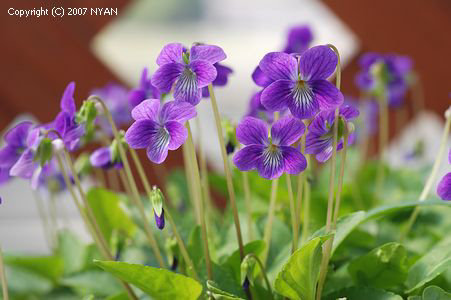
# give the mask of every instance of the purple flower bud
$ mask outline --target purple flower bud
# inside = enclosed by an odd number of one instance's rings
[[[164,229],[165,225],[164,212],[164,208],[162,208],[162,211],[160,216],[158,216],[154,209],[154,214],[157,228],[161,230]]]
[[[442,178],[438,185],[437,189],[437,193],[441,199],[448,201],[450,201],[451,199],[451,172],[449,172]]]
[[[252,300],[252,295],[250,291],[250,282],[247,276],[246,276],[242,285],[243,290],[245,293],[247,297],[247,299],[248,299]]]
[[[173,259],[170,269],[173,271],[177,271],[176,270],[178,266],[178,260],[176,256],[174,256]]]
[[[234,146],[233,143],[230,141],[229,141],[226,146],[226,151],[228,155],[233,153],[235,148],[235,144]]]
[[[148,78],[148,71],[145,67],[142,72],[141,77],[140,83],[138,87],[130,91],[128,96],[128,100],[131,107],[135,107],[139,104],[146,99],[161,99],[161,93],[158,88],[152,85],[150,78]]]

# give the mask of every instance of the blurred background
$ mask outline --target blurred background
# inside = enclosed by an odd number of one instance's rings
[[[414,68],[422,83],[416,95],[422,97],[421,114],[414,114],[415,107],[407,106],[402,118],[395,112],[391,113],[391,132],[392,145],[389,151],[391,161],[400,164],[405,163],[399,159],[412,145],[412,136],[424,136],[432,159],[440,136],[444,110],[451,104],[450,97],[451,2],[447,0],[381,0],[377,1],[333,0],[316,1],[312,0],[227,0],[66,0],[62,1],[14,0],[1,0],[0,35],[2,42],[0,49],[0,128],[2,132],[19,120],[30,117],[41,122],[51,121],[59,110],[60,97],[68,82],[76,81],[76,101],[79,106],[93,89],[111,82],[118,82],[130,87],[136,87],[143,67],[148,67],[151,73],[156,69],[155,60],[162,46],[170,42],[181,42],[188,46],[195,41],[220,45],[228,55],[226,62],[234,71],[226,87],[217,89],[217,96],[222,113],[237,122],[247,110],[249,98],[258,89],[249,76],[265,53],[282,49],[288,29],[295,25],[311,25],[314,37],[313,45],[329,43],[336,45],[342,56],[343,68],[342,89],[344,94],[358,97],[358,91],[353,80],[358,70],[358,59],[361,54],[369,51],[407,55],[414,61]],[[0,207],[0,242],[5,251],[48,252],[40,224],[37,207],[28,183],[19,179],[0,187],[0,197],[4,200]],[[117,8],[118,16],[66,16],[56,19],[50,16],[20,18],[6,14],[9,8],[26,9],[45,7],[62,6],[66,7]],[[215,140],[214,127],[203,125],[202,134],[210,164],[213,169],[220,150]],[[67,215],[71,227],[82,229],[75,210],[67,200],[65,204],[56,206]],[[207,100],[198,106],[202,124],[212,124],[212,114]],[[167,164],[170,169],[182,163],[180,150],[170,155]],[[148,169],[151,180],[158,183],[161,178]],[[410,92],[408,98],[415,97]]]

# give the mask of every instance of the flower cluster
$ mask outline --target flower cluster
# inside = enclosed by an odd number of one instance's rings
[[[387,99],[389,105],[396,107],[402,104],[409,85],[409,76],[412,70],[412,61],[407,56],[393,55],[395,54],[384,55],[376,53],[367,53],[361,57],[360,62],[361,70],[356,77],[356,82],[360,89],[378,98],[383,97]]]

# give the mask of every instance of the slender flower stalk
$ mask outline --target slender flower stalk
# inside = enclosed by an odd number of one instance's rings
[[[251,193],[249,184],[249,180],[247,172],[240,172],[242,173],[243,181],[244,197],[246,210],[247,212],[247,216],[248,236],[248,241],[252,241],[254,237],[253,230],[252,212]]]
[[[188,266],[188,270],[189,270],[188,274],[192,273],[192,275],[195,280],[200,281],[194,265],[192,260],[191,259],[184,243],[177,229],[176,225],[168,208],[166,207],[165,211],[165,215],[169,222],[172,228],[177,242],[183,257]]]
[[[193,275],[194,279],[199,280],[199,278],[197,274],[193,263],[187,251],[184,243],[177,229],[175,222],[174,222],[169,210],[166,206],[164,212],[165,217],[166,217],[171,225],[173,231],[180,249],[182,255]],[[143,183],[146,193],[149,199],[153,198],[152,197],[152,190],[149,184],[149,182],[146,174],[138,156],[134,149],[130,148],[130,153],[136,167],[142,183]]]
[[[336,158],[338,138],[338,121],[339,109],[338,106],[335,110],[335,115],[333,131],[333,144],[331,162],[331,166],[329,186],[328,205],[327,209],[326,226],[326,233],[330,233],[331,229],[332,219],[332,214],[334,203],[335,176],[336,170]],[[327,273],[327,269],[329,261],[333,241],[333,237],[325,243],[323,251],[324,253],[321,264],[320,271],[319,280],[317,290],[316,299],[320,300],[324,283]],[[337,89],[340,89],[341,83],[341,64],[339,52],[337,48],[332,45],[328,45],[336,54],[338,58],[336,73],[336,85]]]
[[[272,182],[271,188],[270,201],[268,211],[268,217],[264,231],[264,237],[263,239],[266,245],[265,250],[262,255],[262,261],[265,265],[266,263],[269,252],[272,233],[272,227],[275,215],[275,211],[277,196],[278,185],[279,179],[273,179]]]
[[[187,144],[186,143],[182,146],[183,154],[185,175],[187,182],[188,190],[189,194],[189,198],[191,202],[194,212],[194,217],[195,215],[197,225],[200,225],[201,221],[200,222],[200,217],[198,213],[197,203],[195,194],[194,189],[193,175],[192,168],[192,163],[190,159],[191,155],[190,154],[190,150]]]
[[[296,221],[296,213],[294,197],[292,187],[291,176],[288,174],[286,174],[286,181],[289,199],[290,206],[292,229],[293,233],[293,237],[292,252],[290,253],[294,253],[296,251],[298,243],[298,229]]]
[[[301,236],[301,244],[303,244],[306,242],[309,235],[310,214],[310,199],[311,201],[310,192],[311,190],[309,180],[308,182],[307,177],[305,180],[303,192],[305,201],[304,200],[303,212],[304,210],[303,220],[303,224]],[[310,155],[307,155],[307,160],[309,164],[309,159]]]
[[[32,193],[33,196],[37,206],[39,215],[42,223],[45,239],[48,247],[53,251],[55,250],[55,243],[53,240],[53,235],[51,234],[51,230],[49,226],[49,221],[43,201],[41,197],[38,193],[38,192],[33,190]]]
[[[348,144],[349,130],[349,124],[346,124],[343,140],[343,147],[341,153],[341,162],[338,181],[338,186],[336,195],[334,212],[332,229],[335,229],[339,213],[340,203],[341,199],[341,195],[344,177],[344,173],[346,160],[347,148]]]
[[[126,155],[126,152],[121,142],[118,142],[118,148],[120,157],[123,164],[128,183],[132,192],[132,197],[131,199],[136,207],[137,207],[141,217],[143,223],[144,229],[145,234],[148,240],[160,267],[165,268],[165,263],[162,256],[155,239],[147,217],[145,211],[145,209],[141,201],[139,193]],[[107,107],[103,101],[99,97],[95,96],[92,96],[88,99],[97,101],[101,105],[109,123],[112,129],[114,137],[117,141],[121,141],[119,133],[111,115]]]
[[[208,173],[206,157],[205,149],[202,145],[202,132],[199,118],[196,118],[195,120],[198,133],[199,160],[200,167],[200,171],[202,187],[202,195],[204,200],[208,221],[209,221],[214,217],[212,209],[213,205],[211,198],[208,179]]]
[[[0,279],[2,286],[2,292],[3,298],[4,300],[8,300],[9,298],[7,283],[3,259],[3,256],[1,248],[0,249]]]
[[[439,150],[436,157],[433,167],[429,176],[421,193],[419,198],[419,202],[425,201],[433,185],[443,158],[447,143],[448,138],[450,133],[451,121],[451,105],[445,113],[446,120],[445,125],[442,136]],[[400,241],[403,241],[410,231],[418,216],[420,211],[420,207],[416,206],[408,221],[406,227],[403,231],[401,235]]]
[[[389,129],[388,106],[388,100],[384,93],[379,102],[380,111],[379,116],[379,163],[376,178],[376,195],[379,196],[382,194],[382,190],[384,181],[385,174],[384,155],[384,151],[388,144],[389,134]]]
[[[247,254],[244,260],[251,258],[255,260],[259,266],[264,279],[266,285],[269,293],[270,293],[270,299],[274,299],[273,293],[272,292],[271,285],[266,273],[266,270],[263,263],[262,262],[258,257],[258,256],[253,253],[248,253],[250,254]]]
[[[241,261],[244,257],[244,249],[240,223],[238,212],[236,204],[235,193],[233,185],[232,175],[229,164],[227,158],[227,154],[223,136],[222,124],[221,119],[218,108],[216,98],[214,93],[213,86],[209,83],[208,89],[214,114],[215,122],[216,123],[217,135],[219,140],[222,158],[223,159],[224,169],[227,181],[227,186],[234,220],[238,243]]]
[[[193,176],[195,181],[195,189],[196,197],[197,201],[198,213],[200,217],[201,225],[201,232],[203,241],[205,260],[206,260],[207,276],[209,280],[213,280],[213,276],[208,243],[208,235],[205,221],[205,217],[203,203],[202,199],[201,182],[196,154],[194,146],[192,134],[189,122],[186,122],[186,126],[188,131],[188,137],[187,141],[191,157],[192,167]]]
[[[299,231],[301,211],[302,207],[303,195],[303,187],[305,183],[305,172],[301,172],[298,176],[297,185],[297,194],[295,206],[295,221],[296,231],[293,232],[294,236],[294,238],[297,242],[299,239]],[[306,138],[308,131],[308,129],[309,121],[305,121],[306,132],[304,134],[301,138],[300,140],[300,144],[301,154],[303,155],[305,154],[306,142]],[[309,168],[310,164],[307,160],[307,168]],[[305,225],[305,221],[303,225],[304,227]],[[296,246],[297,248],[297,244],[296,242]],[[304,237],[301,238],[304,239]]]
[[[96,230],[91,219],[89,217],[87,213],[90,209],[89,205],[86,211],[76,195],[71,182],[67,173],[64,167],[63,161],[59,154],[55,154],[66,185],[77,207],[82,218],[99,250],[104,258],[110,260],[114,260],[114,258],[109,250],[107,245],[105,241],[101,239],[101,233]],[[137,297],[129,285],[125,281],[120,280],[121,284],[127,292],[129,299],[135,300],[139,299]]]

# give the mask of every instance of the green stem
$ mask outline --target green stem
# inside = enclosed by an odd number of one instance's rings
[[[270,299],[274,299],[274,297],[272,291],[270,282],[267,276],[266,271],[264,265],[260,259],[259,260],[258,256],[253,253],[250,253],[246,255],[246,257],[253,258],[257,263],[258,264],[263,275],[264,280],[268,290],[271,296]]]
[[[50,227],[49,226],[49,221],[47,215],[45,211],[45,207],[42,199],[37,191],[33,191],[33,196],[35,200],[38,210],[39,215],[42,223],[44,234],[47,245],[52,251],[53,253],[56,249],[55,247],[55,243],[53,240]]]
[[[200,281],[194,265],[192,260],[189,255],[185,245],[178,231],[175,223],[170,213],[168,208],[166,207],[165,211],[165,215],[169,222],[171,226],[180,249],[182,255],[188,266],[188,270],[189,270],[188,274],[192,273],[194,279],[198,281]]]
[[[240,172],[242,173],[243,181],[244,197],[246,210],[247,212],[247,217],[248,237],[248,241],[252,241],[254,237],[253,234],[253,230],[252,211],[251,194],[250,189],[249,180],[247,172]]]
[[[223,159],[224,169],[227,181],[227,186],[234,220],[239,250],[241,261],[244,257],[244,249],[240,223],[239,216],[236,204],[235,193],[233,185],[232,174],[228,163],[226,149],[223,136],[223,131],[222,126],[221,119],[218,108],[217,103],[212,84],[208,84],[208,89],[214,114],[215,122],[216,123],[217,135],[219,140],[222,158]]]
[[[298,243],[298,227],[296,221],[296,212],[294,198],[292,188],[291,176],[288,174],[286,174],[286,181],[289,199],[290,207],[290,211],[293,235],[292,249],[291,253],[293,253],[296,251]]]
[[[305,198],[303,210],[304,211],[303,222],[301,237],[301,244],[305,244],[304,243],[307,239],[309,234],[310,214],[310,184],[307,179],[308,178],[304,178],[304,200]],[[309,164],[310,160],[310,155],[307,155],[307,164]]]
[[[120,156],[122,161],[125,172],[132,194],[132,200],[134,204],[138,209],[142,220],[145,234],[148,241],[161,268],[165,268],[165,263],[162,256],[157,243],[155,239],[147,217],[146,216],[145,209],[142,203],[137,186],[132,173],[126,154],[126,152],[123,145],[117,128],[114,122],[110,112],[104,102],[97,96],[92,96],[88,99],[97,101],[101,105],[109,123],[112,129],[113,134],[118,143],[118,147]]]
[[[335,202],[335,208],[334,212],[332,229],[335,229],[337,221],[339,214],[340,205],[342,188],[343,186],[344,174],[346,159],[348,140],[348,133],[346,132],[345,131],[343,144],[343,148],[341,151],[341,162],[338,181],[338,185]]]
[[[194,185],[192,168],[192,164],[190,160],[190,151],[188,145],[185,143],[182,147],[183,153],[185,177],[186,177],[189,195],[189,199],[190,199],[193,210],[197,225],[200,225],[200,217],[198,213],[197,203],[194,190]]]
[[[94,226],[92,221],[86,212],[89,208],[85,210],[79,200],[73,188],[72,183],[69,178],[67,172],[64,167],[63,161],[59,154],[56,154],[57,161],[65,183],[74,201],[85,224],[92,237],[98,248],[103,257],[108,260],[114,260],[114,259],[107,246],[106,243],[103,243],[99,234],[96,230]],[[135,300],[139,299],[137,297],[129,285],[129,284],[121,280],[119,280],[121,284],[127,292],[129,299]]]
[[[180,236],[175,223],[173,220],[169,210],[166,206],[165,209],[165,215],[170,223],[180,249],[182,253],[184,259],[188,265],[188,267],[193,271],[194,279],[199,280],[199,278],[196,272],[192,261],[187,251],[184,243]],[[135,150],[130,148],[130,153],[137,169],[140,177],[141,182],[142,182],[148,198],[151,199],[152,195],[152,191],[146,174],[139,158]]]
[[[186,122],[186,127],[188,131],[188,137],[187,141],[191,158],[192,166],[192,170],[195,183],[195,188],[194,188],[197,201],[198,213],[200,217],[201,227],[201,231],[203,243],[205,259],[206,260],[207,276],[209,280],[213,280],[213,276],[211,263],[209,250],[207,229],[205,221],[205,216],[203,204],[201,186],[201,182],[196,154],[193,142],[192,132],[190,127],[189,122]]]
[[[333,145],[331,161],[331,167],[329,185],[328,205],[327,209],[326,224],[326,234],[331,232],[332,217],[332,213],[334,204],[334,190],[335,184],[336,162],[336,158],[338,139],[338,122],[339,110],[338,106],[335,110],[335,114],[333,130]],[[333,237],[325,242],[324,253],[321,263],[316,299],[320,300],[323,288],[327,273],[327,269],[329,261],[333,241]],[[341,67],[340,56],[337,48],[332,45],[328,45],[336,54],[338,58],[336,73],[336,85],[337,89],[340,89],[341,81]]]
[[[299,239],[299,235],[300,219],[302,207],[303,196],[303,192],[305,181],[305,174],[306,170],[305,170],[299,174],[297,179],[297,194],[295,206],[295,221],[296,231],[293,232],[294,238],[297,242]],[[308,129],[309,122],[308,119],[305,123],[306,128],[304,133],[300,140],[300,144],[301,154],[303,154],[304,156],[306,144],[306,137]],[[310,164],[308,162],[307,164],[307,168],[309,168]],[[296,249],[298,245],[296,241]],[[304,239],[303,236],[302,239]]]
[[[268,217],[264,231],[264,241],[266,246],[265,250],[262,255],[262,261],[265,265],[266,263],[270,248],[270,244],[272,235],[272,227],[275,215],[275,211],[277,195],[278,184],[279,180],[277,179],[273,179],[275,180],[272,180],[271,190],[270,201],[268,211]]]
[[[3,298],[4,300],[8,300],[9,298],[7,282],[4,265],[3,256],[2,251],[0,246],[0,279],[2,286],[2,292]]]
[[[381,197],[384,181],[385,174],[384,155],[384,151],[388,144],[389,134],[389,128],[388,107],[387,98],[384,92],[384,96],[380,98],[379,105],[380,108],[379,113],[379,163],[376,178],[376,193],[377,197]]]
[[[445,125],[442,136],[439,150],[436,157],[433,167],[419,198],[419,202],[425,201],[433,185],[443,157],[447,143],[447,140],[449,136],[451,124],[451,106],[445,113],[446,120]],[[400,239],[401,243],[409,233],[419,214],[420,207],[416,206],[412,214],[409,219],[405,229],[401,235]]]

